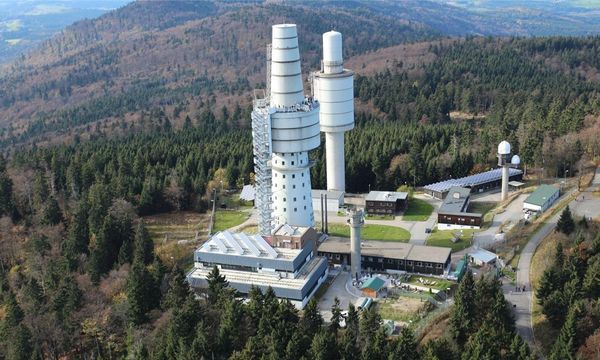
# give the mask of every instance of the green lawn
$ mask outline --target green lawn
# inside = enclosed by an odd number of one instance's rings
[[[395,241],[400,242],[408,242],[410,239],[410,232],[403,228],[385,225],[365,224],[361,230],[361,238],[365,240]],[[328,231],[331,236],[350,237],[350,229],[348,225],[342,224],[329,224]],[[316,227],[320,230],[320,224]]]
[[[412,198],[408,200],[408,205],[406,210],[403,216],[403,220],[408,221],[426,221],[429,217],[433,211],[433,206],[423,200],[416,198]]]
[[[392,215],[367,215],[369,214],[365,215],[365,219],[372,220],[394,220],[395,217]]]
[[[434,246],[447,247],[452,248],[452,251],[455,252],[461,250],[470,246],[473,234],[477,230],[468,229],[462,230],[462,235],[460,238],[460,240],[455,243],[450,240],[455,236],[455,234],[460,234],[460,230],[442,230],[434,229],[427,240],[426,245]]]
[[[222,231],[242,223],[248,218],[248,213],[240,211],[216,211],[215,216],[213,230],[212,232],[215,233],[219,231]]]
[[[424,276],[418,275],[412,275],[408,280],[403,282],[405,282],[419,286],[428,287],[439,290],[445,290],[453,285],[454,283],[448,280],[431,277]],[[418,280],[420,279],[431,283],[435,282],[435,285],[426,285]]]

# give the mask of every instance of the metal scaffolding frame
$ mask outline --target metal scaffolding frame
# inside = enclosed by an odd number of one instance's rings
[[[255,184],[255,203],[258,213],[258,230],[260,235],[271,235],[272,229],[272,175],[271,162],[272,151],[271,128],[271,112],[269,104],[271,68],[271,43],[267,47],[267,56],[266,91],[260,94],[260,91],[255,90],[254,95],[253,110],[251,115],[252,123],[253,148],[254,160]]]

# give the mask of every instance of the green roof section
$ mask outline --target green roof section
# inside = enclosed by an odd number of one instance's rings
[[[543,206],[549,198],[550,198],[556,193],[560,191],[556,187],[549,185],[545,184],[539,186],[525,201],[525,203],[533,204],[534,205]]]
[[[384,280],[376,276],[371,278],[364,282],[362,286],[361,287],[362,290],[366,289],[370,289],[377,292],[383,288],[385,284]]]

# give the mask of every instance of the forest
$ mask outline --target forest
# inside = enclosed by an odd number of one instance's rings
[[[365,61],[355,76],[356,128],[346,134],[347,191],[392,190],[403,185],[416,186],[493,168],[496,144],[506,138],[521,157],[526,171],[543,168],[547,177],[577,174],[579,159],[591,159],[600,155],[600,62],[600,37],[434,39],[431,30],[386,17],[375,23],[358,10],[347,9],[328,14],[316,8],[301,13],[285,5],[261,6],[247,13],[228,3],[218,8],[182,3],[164,19],[155,19],[156,10],[142,13],[145,20],[135,20],[138,4],[98,20],[80,22],[43,46],[38,52],[13,64],[14,72],[0,78],[0,111],[3,115],[0,133],[0,359],[140,358],[329,359],[530,359],[532,354],[514,330],[514,323],[497,281],[464,276],[447,316],[448,328],[441,338],[423,342],[407,327],[397,339],[386,338],[377,312],[348,309],[347,329],[338,329],[338,322],[320,318],[313,302],[301,313],[288,303],[275,301],[272,292],[253,291],[247,304],[239,302],[216,271],[207,295],[196,300],[183,280],[186,269],[171,268],[155,253],[143,216],[182,211],[205,212],[210,203],[207,196],[216,186],[234,190],[254,180],[249,122],[251,89],[264,83],[264,47],[269,36],[267,23],[285,18],[311,29],[302,40],[304,63],[313,70],[318,63],[319,32],[328,30],[333,18],[347,40],[347,56]],[[596,314],[597,242],[576,234],[584,225],[574,224],[541,288],[540,304],[561,334],[553,356],[563,358],[583,343],[572,343],[574,331],[588,331],[595,320],[584,314]],[[425,53],[410,65],[399,55],[374,72],[367,72],[369,58],[382,48],[408,42]],[[312,152],[312,188],[325,187],[324,146]],[[137,21],[157,23],[156,28],[141,26]],[[131,36],[112,38],[115,29]],[[140,76],[123,76],[138,68]],[[231,29],[245,29],[233,38]]]

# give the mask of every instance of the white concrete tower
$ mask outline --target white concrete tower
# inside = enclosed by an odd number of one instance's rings
[[[360,277],[361,269],[361,228],[364,223],[364,218],[362,210],[354,210],[350,212],[350,218],[348,221],[350,228],[351,245],[350,254],[351,275],[354,279],[354,277]]]
[[[272,216],[275,226],[285,223],[300,226],[315,226],[312,204],[311,189],[309,151],[320,146],[319,119],[319,103],[305,97],[303,86],[296,24],[281,24],[272,26],[272,39],[270,97],[272,156],[270,164],[272,171]]]
[[[498,151],[497,155],[498,159],[498,164],[502,169],[501,199],[502,202],[507,199],[508,195],[509,169],[511,163],[510,156],[511,148],[510,144],[506,141],[502,141],[498,146]]]
[[[353,72],[343,68],[342,43],[342,37],[341,33],[334,31],[323,33],[323,56],[321,71],[313,73],[313,94],[320,104],[320,123],[321,131],[325,133],[326,149],[326,160],[327,190],[345,191],[344,132],[354,129],[354,107]]]

